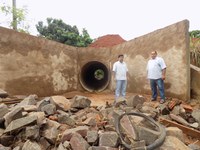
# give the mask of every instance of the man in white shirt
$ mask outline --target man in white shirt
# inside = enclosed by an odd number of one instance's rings
[[[126,95],[127,78],[127,74],[128,70],[126,63],[123,61],[124,57],[122,54],[118,56],[118,61],[114,63],[113,68],[113,72],[115,77],[116,83],[115,98],[116,98],[115,100],[120,97],[120,95],[123,97],[127,96]]]
[[[150,79],[150,84],[152,92],[152,101],[155,101],[157,98],[157,87],[158,87],[160,95],[161,98],[160,103],[164,103],[165,101],[165,100],[164,83],[166,71],[166,65],[162,57],[157,57],[157,53],[158,52],[154,51],[152,52],[151,53],[151,58],[148,62],[147,67],[147,71],[148,79]]]

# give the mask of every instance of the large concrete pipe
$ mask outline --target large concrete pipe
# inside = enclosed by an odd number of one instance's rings
[[[79,80],[81,84],[84,89],[90,92],[96,91],[97,92],[103,91],[108,85],[110,80],[110,72],[107,66],[104,64],[98,61],[91,61],[87,63],[81,68],[81,71],[79,75]]]

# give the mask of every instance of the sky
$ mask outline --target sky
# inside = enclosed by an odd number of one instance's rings
[[[18,8],[26,7],[27,11],[26,19],[30,27],[29,31],[30,31],[32,35],[38,35],[37,31],[35,27],[38,21],[46,22],[46,17],[51,17],[57,19],[61,19],[67,24],[72,26],[76,25],[81,33],[84,27],[88,32],[91,38],[94,39],[104,35],[111,34],[119,34],[122,38],[126,40],[130,40],[149,33],[156,30],[186,19],[189,20],[190,24],[189,31],[196,30],[200,30],[200,9],[200,0],[16,0]],[[5,21],[6,16],[1,14],[0,15],[0,26],[6,26]],[[12,0],[0,0],[0,2],[5,2],[8,4],[12,4]]]

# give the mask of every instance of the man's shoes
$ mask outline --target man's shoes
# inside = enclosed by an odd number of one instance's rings
[[[151,101],[156,101],[156,98],[151,98]]]
[[[162,99],[160,100],[160,104],[162,104],[166,102],[164,101],[166,100]]]

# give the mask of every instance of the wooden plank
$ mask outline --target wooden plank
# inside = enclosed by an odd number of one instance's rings
[[[182,125],[170,120],[160,117],[159,118],[159,122],[164,125],[167,126],[177,127],[183,131],[184,134],[185,132],[185,134],[194,138],[200,139],[200,131],[197,130],[186,126]]]

